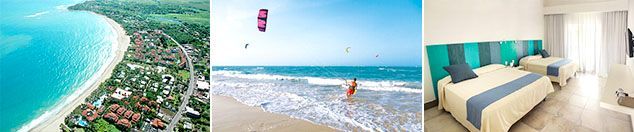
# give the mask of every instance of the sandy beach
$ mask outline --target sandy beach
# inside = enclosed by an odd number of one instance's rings
[[[119,62],[121,62],[124,57],[124,54],[128,47],[130,43],[130,37],[126,35],[126,32],[121,25],[117,23],[113,20],[102,15],[96,14],[106,19],[107,23],[115,29],[117,34],[117,44],[118,44],[115,55],[114,59],[111,63],[107,65],[106,69],[99,77],[95,83],[91,84],[89,88],[82,93],[79,97],[74,99],[68,104],[61,109],[58,113],[54,113],[49,117],[29,131],[39,132],[44,131],[53,131],[60,130],[59,124],[63,123],[65,117],[69,114],[78,106],[83,103],[86,98],[96,89],[98,88],[100,84],[110,77],[114,69]]]
[[[285,132],[308,131],[336,131],[335,129],[322,125],[318,125],[304,120],[293,118],[289,116],[267,112],[263,111],[261,108],[248,106],[241,103],[231,97],[223,96],[213,95],[212,103],[213,105],[212,110],[213,126],[212,131],[217,131],[221,132],[228,131],[268,131]]]

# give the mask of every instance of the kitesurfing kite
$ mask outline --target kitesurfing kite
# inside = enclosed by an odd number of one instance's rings
[[[352,47],[347,47],[345,50],[346,53],[349,53],[351,48]]]
[[[249,43],[248,43],[247,44],[246,43],[244,47],[246,50],[249,45]]]
[[[268,9],[260,9],[258,15],[258,27],[259,31],[264,32],[266,31],[266,26],[268,14]]]

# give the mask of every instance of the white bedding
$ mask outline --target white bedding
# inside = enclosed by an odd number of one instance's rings
[[[558,61],[562,59],[563,58],[554,57],[542,58],[541,55],[536,55],[534,56],[529,56],[525,57],[520,60],[520,65],[524,67],[524,70],[531,72],[538,73],[542,75],[548,76],[553,82],[558,82],[560,86],[564,86],[567,84],[567,80],[575,74],[578,68],[578,66],[575,62],[571,62],[560,67],[559,70],[559,76],[552,76],[547,74],[547,66]]]
[[[550,93],[554,91],[553,87],[550,82],[549,78],[543,76],[530,84],[498,100],[482,110],[481,127],[479,130],[467,120],[467,108],[466,104],[468,99],[485,91],[496,87],[531,73],[510,68],[505,68],[503,65],[495,64],[483,67],[474,70],[479,77],[454,84],[449,76],[438,81],[439,109],[444,109],[452,114],[454,118],[471,131],[495,132],[502,131],[508,131],[512,125],[527,113]]]

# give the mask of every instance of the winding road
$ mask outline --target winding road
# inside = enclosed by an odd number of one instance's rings
[[[171,120],[166,130],[169,131],[173,131],[174,128],[178,122],[182,117],[183,113],[185,112],[185,108],[186,108],[189,102],[190,95],[194,93],[193,92],[196,86],[196,81],[194,73],[195,73],[193,64],[192,63],[191,58],[186,51],[184,47],[172,38],[171,36],[164,34],[165,36],[169,37],[172,41],[176,43],[183,52],[185,55],[187,59],[187,67],[189,67],[190,77],[190,82],[187,89],[182,98],[182,102],[177,113],[175,115]]]

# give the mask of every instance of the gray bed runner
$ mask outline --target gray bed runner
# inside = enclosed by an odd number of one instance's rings
[[[559,68],[562,66],[571,62],[571,60],[567,59],[562,59],[558,61],[547,66],[547,75],[556,76],[560,75],[559,74]]]
[[[481,125],[481,119],[482,111],[489,105],[522,88],[534,82],[543,76],[534,73],[530,73],[519,78],[504,84],[488,90],[472,97],[467,100],[467,120],[473,124],[476,128],[480,129]]]

